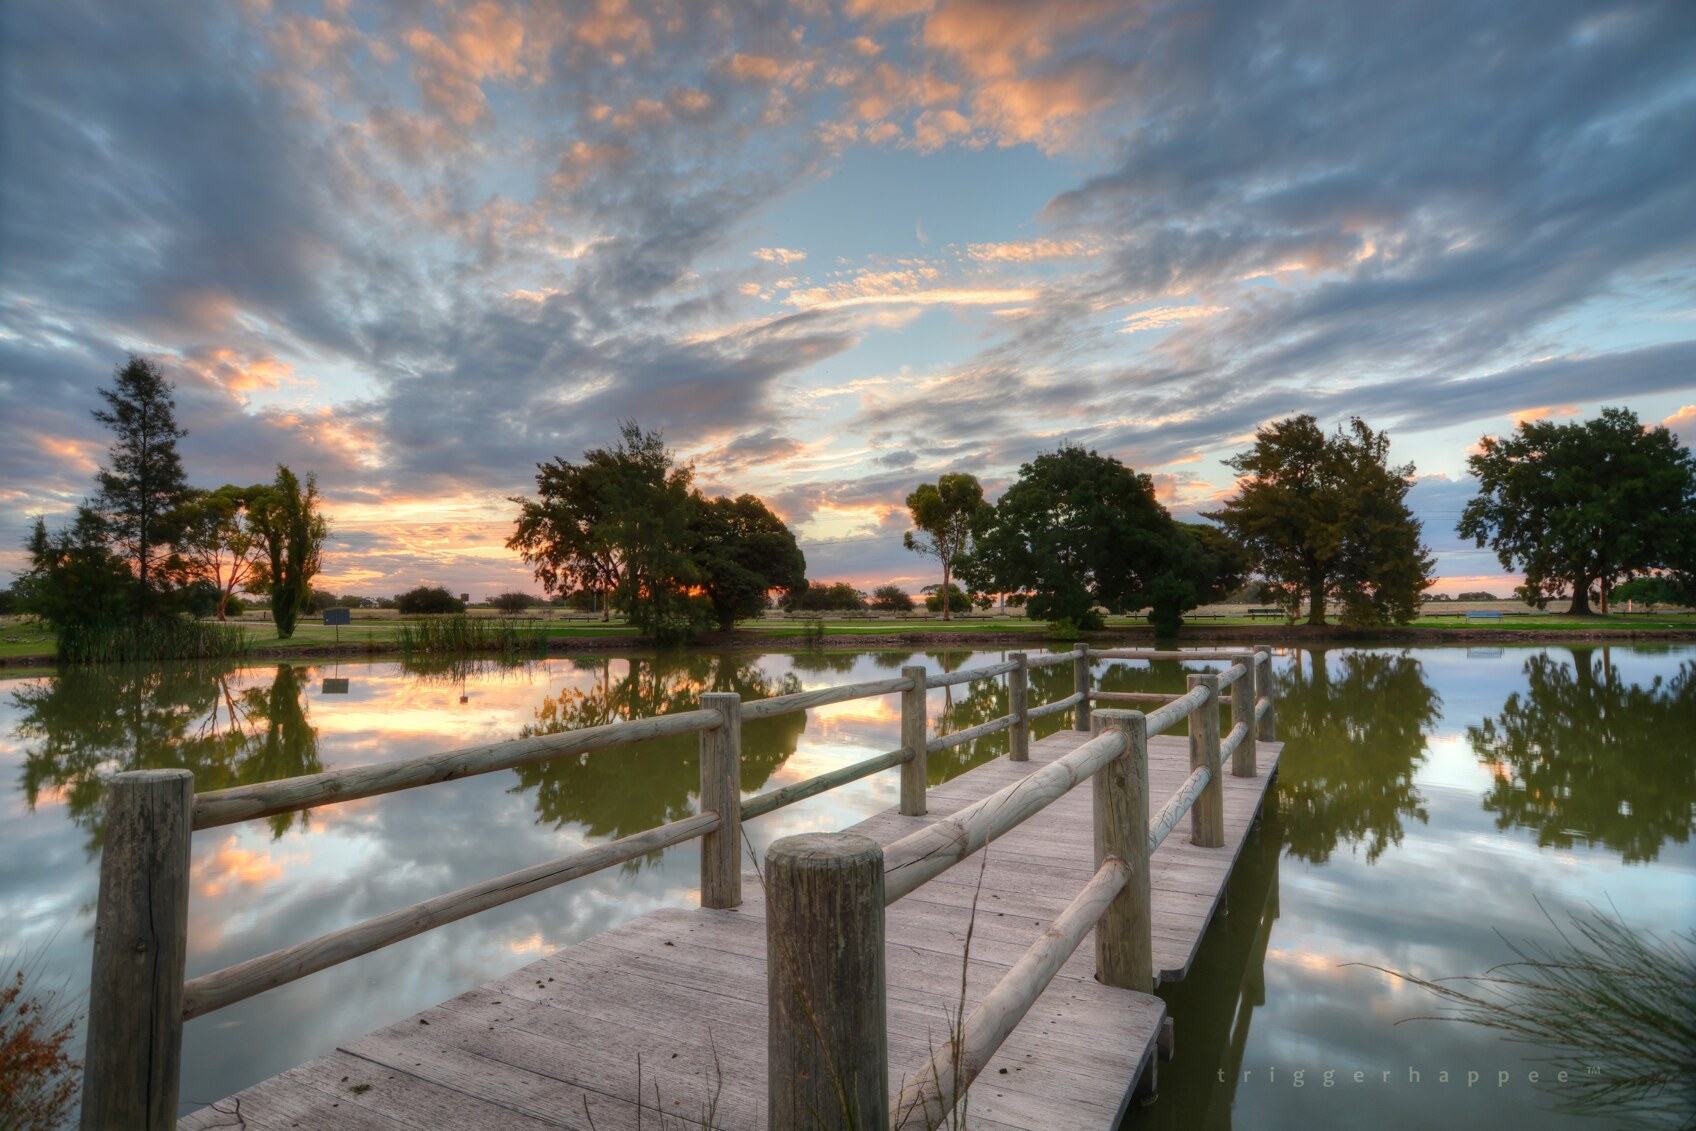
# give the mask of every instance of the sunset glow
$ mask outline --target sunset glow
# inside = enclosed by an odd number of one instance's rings
[[[1695,221],[1688,203],[1696,46],[1676,4],[1623,5],[1601,21],[1587,3],[1330,7],[1299,0],[1028,5],[998,0],[864,0],[748,6],[451,0],[425,5],[304,1],[98,5],[22,3],[0,44],[8,105],[0,145],[0,571],[17,571],[31,516],[65,517],[90,493],[109,438],[89,414],[127,352],[150,355],[175,383],[187,473],[196,486],[269,481],[278,462],[317,475],[333,525],[321,586],[376,597],[428,582],[477,596],[540,587],[504,543],[539,462],[611,443],[623,418],[660,430],[710,492],[759,494],[798,532],[813,579],[916,587],[935,579],[901,544],[906,493],[943,472],[972,471],[995,497],[1030,458],[1065,441],[1092,446],[1154,476],[1163,501],[1184,519],[1217,505],[1233,481],[1224,463],[1261,424],[1307,411],[1329,426],[1361,414],[1421,476],[1408,498],[1437,557],[1438,592],[1512,588],[1492,556],[1455,537],[1470,445],[1530,419],[1581,419],[1621,404],[1696,441]]]

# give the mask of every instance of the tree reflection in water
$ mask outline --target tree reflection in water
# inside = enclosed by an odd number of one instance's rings
[[[1527,690],[1511,694],[1496,716],[1467,729],[1473,752],[1493,771],[1496,780],[1482,804],[1497,817],[1497,828],[1534,830],[1539,846],[1566,849],[1577,843],[1605,845],[1631,864],[1655,860],[1666,840],[1687,843],[1696,815],[1696,760],[1690,753],[1696,729],[1696,664],[1684,662],[1670,678],[1656,675],[1646,684],[1628,683],[1610,661],[1609,649],[1573,648],[1571,664],[1542,652],[1526,659]]]
[[[32,810],[44,788],[62,796],[72,820],[89,834],[87,850],[94,855],[102,842],[104,814],[102,775],[122,771],[181,767],[193,771],[195,791],[201,792],[320,771],[318,732],[311,724],[302,685],[302,669],[279,663],[270,684],[236,688],[233,668],[184,662],[146,665],[84,665],[63,667],[54,678],[30,681],[11,694],[20,714],[15,733],[25,744],[22,786]],[[307,813],[275,815],[268,820],[276,837],[296,823],[307,824]]]
[[[1277,784],[1291,855],[1313,863],[1325,863],[1339,844],[1365,845],[1368,864],[1376,861],[1390,846],[1402,844],[1405,817],[1425,823],[1429,818],[1413,778],[1426,758],[1425,735],[1440,717],[1441,699],[1427,682],[1420,661],[1404,653],[1348,651],[1335,656],[1317,650],[1304,656],[1298,652],[1294,663],[1276,677],[1277,738],[1286,744],[1287,755],[1280,761]]]
[[[650,740],[635,745],[590,752],[516,769],[520,792],[534,791],[538,821],[560,826],[576,823],[595,837],[617,838],[687,817],[696,811],[691,799],[699,790],[699,736],[691,734]],[[550,734],[620,721],[694,709],[702,692],[737,692],[745,701],[801,690],[801,683],[793,674],[773,679],[744,656],[691,654],[662,657],[579,661],[573,665],[598,677],[583,687],[568,687],[545,697],[520,737]],[[807,723],[805,713],[797,712],[742,723],[742,786],[757,791],[794,751]]]

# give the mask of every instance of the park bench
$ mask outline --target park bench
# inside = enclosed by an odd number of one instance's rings
[[[1480,620],[1501,620],[1503,617],[1503,612],[1498,610],[1468,610],[1465,614],[1467,621]]]

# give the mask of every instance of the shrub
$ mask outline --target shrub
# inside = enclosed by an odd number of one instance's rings
[[[64,1125],[75,1107],[80,1084],[80,1066],[64,1049],[72,1038],[77,1018],[69,1000],[60,993],[30,994],[26,983],[37,967],[34,962],[21,964],[12,979],[0,984],[0,1127],[48,1131]]]
[[[888,612],[908,612],[914,608],[913,598],[898,586],[893,584],[886,584],[875,589],[868,604],[872,609]]]
[[[510,591],[486,598],[486,604],[495,609],[507,613],[517,613],[540,604],[540,600],[531,594],[514,591]]]
[[[397,595],[394,599],[396,609],[406,615],[461,614],[467,610],[465,604],[442,586],[421,586]]]

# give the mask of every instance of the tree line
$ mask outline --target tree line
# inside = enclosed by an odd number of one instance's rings
[[[188,433],[176,424],[173,387],[150,360],[133,355],[115,371],[112,387],[98,390],[106,406],[93,412],[95,419],[115,434],[106,463],[97,472],[98,493],[79,506],[69,526],[53,530],[38,516],[27,541],[29,566],[11,586],[19,609],[34,613],[55,627],[59,656],[69,659],[151,659],[171,655],[228,654],[234,638],[196,623],[195,614],[225,618],[239,592],[266,597],[280,638],[289,638],[321,564],[322,547],[329,531],[313,474],[302,479],[281,464],[272,483],[202,489],[190,487],[176,443]]]

